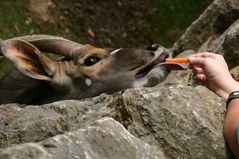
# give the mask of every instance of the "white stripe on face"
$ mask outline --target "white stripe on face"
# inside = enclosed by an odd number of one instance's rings
[[[92,81],[88,78],[86,78],[85,82],[88,87],[90,87],[92,85]]]
[[[116,53],[120,50],[122,49],[120,48],[121,49],[117,49],[111,52],[110,55],[112,55]]]

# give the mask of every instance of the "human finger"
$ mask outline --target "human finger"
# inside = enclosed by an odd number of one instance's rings
[[[201,81],[206,81],[206,75],[204,74],[196,74],[196,78]]]
[[[201,66],[196,64],[190,63],[188,67],[188,68],[192,69],[197,68],[203,68]]]
[[[204,74],[204,69],[203,69],[200,67],[194,67],[193,70],[194,73],[199,74]]]
[[[200,57],[204,58],[211,57],[215,54],[213,53],[207,52],[203,52],[201,53],[193,54],[188,57]]]

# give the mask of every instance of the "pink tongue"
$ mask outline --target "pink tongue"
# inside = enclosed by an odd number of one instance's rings
[[[156,66],[162,66],[167,68],[171,70],[184,70],[188,69],[189,64],[182,64],[171,62],[162,62],[164,63],[160,63]]]

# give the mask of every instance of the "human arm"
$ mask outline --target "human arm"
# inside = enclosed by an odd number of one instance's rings
[[[226,119],[225,117],[224,128],[224,135],[227,141],[227,142],[235,156],[237,157],[235,158],[239,158],[239,148],[237,132],[237,127],[239,123],[239,98],[232,100],[229,104],[227,108]]]
[[[190,65],[196,76],[198,80],[205,82],[205,83],[209,89],[210,89],[218,95],[225,99],[227,99],[230,93],[234,91],[239,91],[239,86],[238,82],[233,79],[228,69],[228,67],[223,57],[220,55],[215,54],[211,53],[201,53],[190,56],[189,57]],[[227,141],[231,149],[237,158],[239,158],[239,147],[237,137],[237,126],[239,122],[239,99],[237,98],[238,99],[233,99],[228,105],[227,112],[224,125],[224,134]]]

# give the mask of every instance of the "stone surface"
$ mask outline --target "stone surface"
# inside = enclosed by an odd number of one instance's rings
[[[233,68],[230,70],[230,72],[235,80],[239,81],[239,66],[237,66]]]
[[[230,68],[234,67],[238,65],[239,65],[239,38],[238,40],[239,34],[239,20],[238,20],[234,22],[223,34],[216,38],[210,39],[203,44],[199,50],[199,52],[208,51],[217,53],[223,55],[227,62]]]
[[[4,105],[1,106],[1,121],[6,122],[1,124],[2,143],[2,147],[8,146],[15,143],[23,143],[33,141],[39,141],[52,136],[68,131],[73,132],[80,128],[86,128],[96,120],[101,119],[106,116],[111,117],[119,122],[133,135],[151,146],[157,148],[158,152],[163,152],[167,158],[225,158],[227,154],[225,146],[225,142],[223,136],[223,122],[225,111],[225,102],[210,91],[204,87],[200,86],[195,88],[189,86],[169,85],[152,88],[145,88],[131,89],[111,95],[103,95],[90,99],[79,101],[62,101],[40,106]],[[27,148],[18,153],[28,153]],[[111,147],[118,146],[115,142]],[[2,152],[6,153],[5,148],[2,148]],[[9,158],[14,157],[8,152]],[[77,151],[84,151],[83,148]],[[102,142],[102,147],[106,146]]]
[[[209,45],[212,41],[212,40],[216,39],[226,31],[239,17],[239,1],[237,0],[215,0],[205,11],[186,31],[184,35],[175,43],[173,47],[176,52],[179,53],[185,50],[188,50],[192,49],[197,51],[206,41]]]
[[[222,133],[225,108],[224,102],[212,93],[203,87],[186,87],[178,85],[173,85],[171,86],[164,86],[152,89],[139,89],[127,91],[123,94],[121,107],[113,107],[122,113],[114,118],[120,117],[119,121],[121,121],[133,135],[137,136],[151,144],[163,149],[164,153],[170,158],[225,158],[226,155],[224,141]]]
[[[0,152],[0,158],[9,159],[16,159],[14,158],[23,159],[39,158],[44,159],[64,159],[68,158],[70,159],[74,158],[87,159],[98,159],[102,158],[107,159],[119,159],[126,158],[133,159],[131,158],[144,159],[146,158],[151,159],[164,159],[165,157],[163,153],[146,143],[130,134],[122,125],[111,118],[103,118],[96,121],[90,126],[85,129],[81,129],[62,135],[58,135],[51,138],[45,140],[39,143],[27,143],[15,146],[10,147],[1,151]]]
[[[82,101],[62,101],[40,106],[28,106],[15,104],[1,105],[0,108],[0,147],[5,147],[9,145],[14,143],[18,143],[34,141],[41,141],[47,137],[56,135],[68,131],[75,130],[86,125],[97,119],[101,118],[104,114],[106,107],[106,102],[111,99],[108,97],[101,96],[93,99]]]

